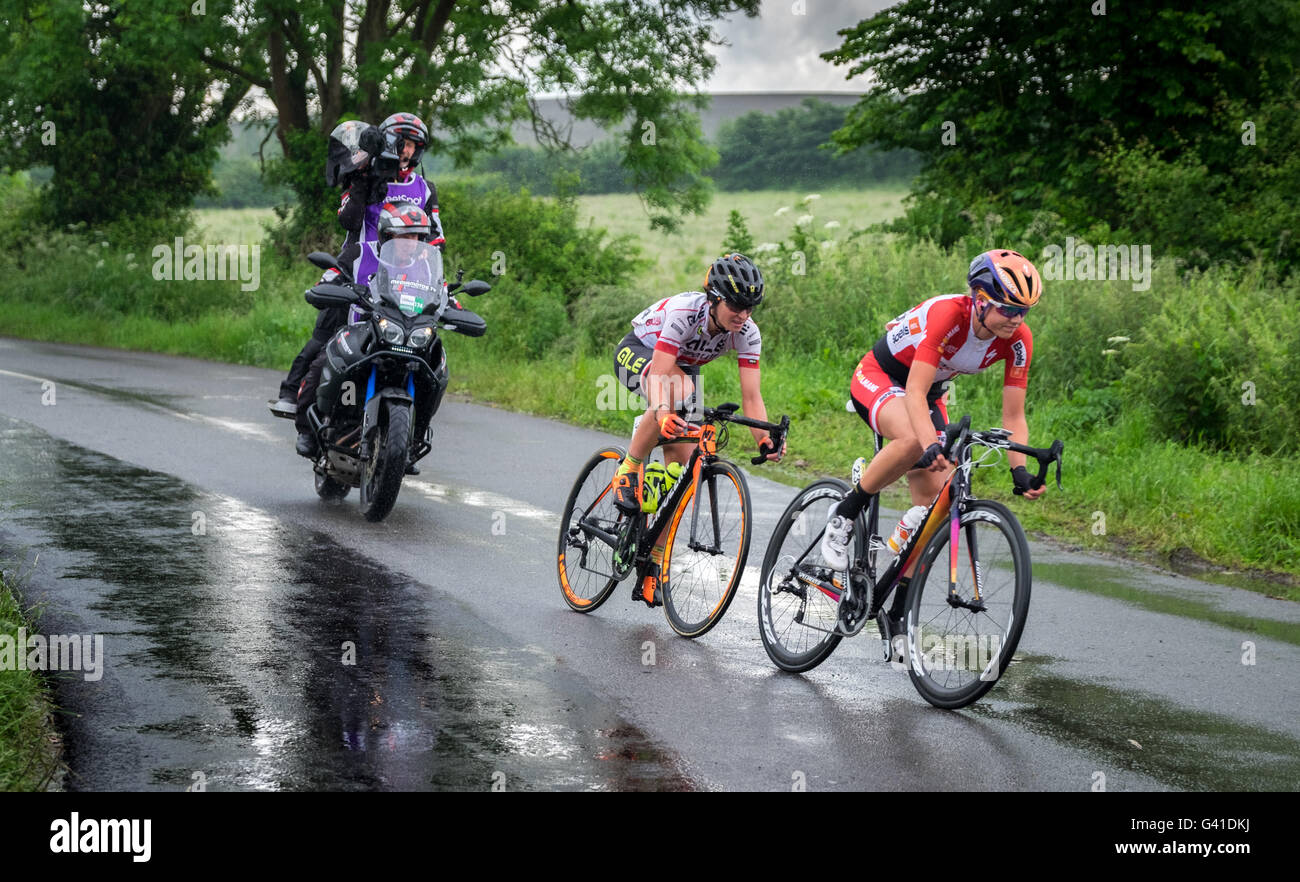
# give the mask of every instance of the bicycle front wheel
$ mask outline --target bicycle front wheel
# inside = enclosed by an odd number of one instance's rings
[[[851,488],[844,481],[828,478],[813,483],[799,493],[781,516],[768,545],[759,580],[758,614],[761,638],[770,659],[782,670],[798,674],[810,670],[828,658],[843,637],[838,631],[840,598],[818,587],[825,579],[846,579],[845,573],[832,573],[822,558],[819,547],[830,507],[838,503]],[[855,535],[854,554],[861,558],[863,537]]]
[[[989,691],[1001,676],[1014,654],[1026,620],[1032,579],[1028,544],[1020,524],[1003,504],[987,500],[968,500],[959,521],[955,587],[950,593],[951,563],[951,529],[947,523],[929,540],[908,592],[907,621],[909,671],[914,686],[927,701],[938,708],[953,709],[968,706]]]
[[[719,622],[733,599],[742,577],[749,548],[752,519],[749,492],[744,475],[731,462],[717,461],[703,467],[699,490],[691,489],[683,496],[668,526],[665,562],[670,577],[663,595],[665,613],[671,627],[680,635],[693,638],[703,635]]]
[[[605,602],[626,572],[626,568],[616,566],[613,547],[597,535],[597,530],[607,534],[617,533],[623,514],[613,505],[612,479],[626,453],[622,448],[610,446],[597,451],[584,466],[573,486],[562,515],[558,547],[558,574],[563,598],[570,608],[583,613],[591,612]]]

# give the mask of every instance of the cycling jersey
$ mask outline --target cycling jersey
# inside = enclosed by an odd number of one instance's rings
[[[1027,388],[1028,369],[1032,353],[1032,335],[1028,326],[1022,323],[1008,340],[996,336],[981,341],[975,334],[976,323],[972,298],[965,294],[932,297],[887,324],[886,331],[871,351],[880,367],[900,385],[905,387],[910,366],[916,361],[936,366],[935,386],[959,374],[973,374],[981,372],[999,360],[1005,361],[1003,385]]]
[[[737,332],[724,331],[711,336],[708,331],[709,302],[706,294],[699,292],[686,292],[667,298],[649,306],[632,320],[633,333],[647,348],[675,355],[678,365],[702,365],[730,350],[736,350],[740,368],[758,368],[762,336],[751,317]]]
[[[975,322],[972,297],[963,294],[933,297],[886,324],[885,333],[860,361],[851,382],[851,396],[857,411],[876,432],[881,431],[876,419],[883,405],[892,398],[904,396],[910,367],[917,361],[936,366],[935,380],[925,395],[931,419],[940,435],[948,420],[942,397],[948,381],[958,374],[976,374],[999,360],[1005,360],[1004,385],[1026,388],[1029,362],[1032,354],[1032,333],[1023,322],[1008,341],[996,336],[983,341],[974,334]]]

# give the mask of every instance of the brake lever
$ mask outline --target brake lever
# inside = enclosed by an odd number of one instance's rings
[[[773,452],[779,452],[785,444],[786,437],[790,423],[790,419],[788,415],[784,415],[778,425],[776,430],[769,437],[774,446]],[[768,461],[768,454],[759,453],[759,455],[751,458],[751,465],[758,465]]]

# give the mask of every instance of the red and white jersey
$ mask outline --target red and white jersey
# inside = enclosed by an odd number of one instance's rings
[[[725,331],[711,336],[708,331],[709,302],[706,294],[699,292],[687,292],[667,298],[649,306],[632,320],[633,332],[646,347],[674,355],[679,364],[702,365],[730,350],[736,350],[740,367],[758,368],[761,346],[761,337],[758,327],[751,318],[736,332]]]
[[[980,373],[998,360],[1005,360],[1004,385],[1027,388],[1028,369],[1032,354],[1032,335],[1028,326],[1022,323],[1010,339],[1004,340],[996,336],[986,340],[979,339],[975,333],[974,300],[967,294],[934,296],[888,323],[885,335],[873,348],[882,367],[891,373],[889,359],[880,357],[885,351],[899,364],[909,369],[915,360],[936,366],[935,383],[943,382],[956,375]]]

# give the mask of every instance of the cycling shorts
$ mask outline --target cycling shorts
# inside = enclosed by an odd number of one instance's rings
[[[631,391],[646,398],[643,391],[644,383],[653,355],[653,350],[640,341],[634,332],[629,332],[614,349],[614,361],[616,377]],[[699,403],[699,365],[679,364],[678,367],[688,376],[692,378],[692,392],[677,410],[689,414],[699,414],[701,410]]]
[[[851,381],[851,397],[856,411],[861,417],[877,434],[881,434],[876,420],[881,407],[890,399],[905,396],[905,390],[881,368],[874,355],[869,352],[862,360],[857,368]],[[940,440],[948,423],[948,416],[944,400],[945,386],[939,386],[927,396],[929,414]]]

